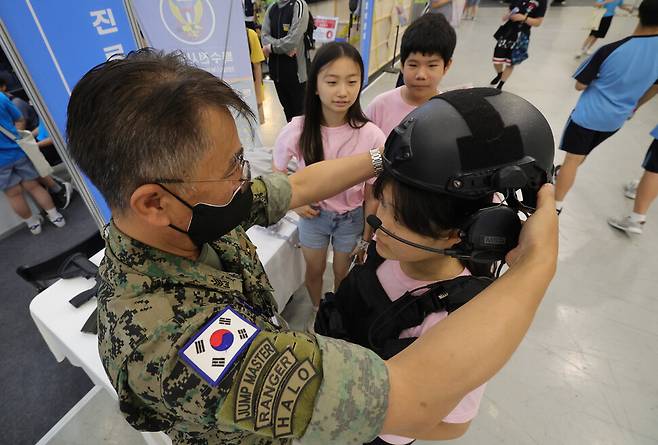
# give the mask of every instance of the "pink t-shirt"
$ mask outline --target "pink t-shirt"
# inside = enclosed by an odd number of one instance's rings
[[[365,112],[366,116],[381,129],[387,137],[394,128],[398,126],[409,113],[418,107],[408,104],[402,97],[402,86],[379,95],[370,103]]]
[[[398,261],[386,260],[377,270],[377,276],[383,288],[391,300],[395,301],[408,291],[434,283],[430,281],[421,281],[410,278],[403,272]],[[453,410],[442,420],[446,423],[465,423],[473,419],[477,414],[486,384],[484,384],[465,396]],[[402,331],[399,338],[419,337],[435,325],[445,319],[449,314],[445,311],[429,314],[420,325]],[[392,444],[406,444],[413,439],[392,435],[381,435],[382,439]],[[470,276],[470,271],[465,268],[459,276]]]
[[[358,129],[353,128],[346,124],[339,127],[321,127],[321,131],[324,151],[324,160],[330,160],[365,153],[374,148],[382,147],[385,142],[385,137],[381,130],[372,122],[368,122],[362,127]],[[304,169],[305,165],[304,159],[300,148],[299,141],[303,127],[304,117],[294,117],[281,131],[276,141],[273,156],[274,166],[279,170],[285,171],[290,160],[294,157],[298,163],[298,170]],[[339,213],[347,212],[361,206],[364,201],[364,195],[365,183],[361,183],[337,195],[319,203],[321,208]],[[374,178],[367,183],[374,183]]]

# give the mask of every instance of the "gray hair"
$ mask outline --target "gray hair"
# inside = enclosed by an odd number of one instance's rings
[[[251,122],[255,120],[254,114],[238,93],[220,79],[205,71],[189,64],[180,52],[166,54],[149,48],[129,53],[125,59],[111,60],[95,67],[87,73],[73,89],[68,107],[67,126],[68,148],[73,159],[102,193],[113,212],[128,209],[131,195],[139,186],[153,182],[158,178],[181,178],[193,171],[210,146],[207,132],[202,126],[202,113],[210,107],[235,112]]]

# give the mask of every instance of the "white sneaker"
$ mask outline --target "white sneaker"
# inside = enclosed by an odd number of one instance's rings
[[[629,234],[643,234],[643,223],[635,222],[631,221],[630,216],[626,216],[619,218],[609,218],[607,221],[609,225],[615,228],[623,231]]]
[[[70,182],[60,182],[62,189],[60,192],[55,194],[57,199],[54,205],[59,209],[64,209],[68,207],[71,202],[71,195],[73,195],[73,187]]]
[[[575,55],[575,59],[579,59],[583,57],[585,54],[585,52],[581,50],[582,51],[578,51]]]
[[[56,215],[52,217],[49,215],[47,215],[49,221],[58,228],[63,228],[66,224],[66,222],[62,214],[57,213]]]
[[[39,235],[42,231],[42,227],[41,223],[42,219],[39,215],[38,220],[35,224],[30,225],[26,223],[27,226],[30,231],[33,235]]]
[[[630,199],[635,199],[636,197],[637,189],[639,184],[639,180],[632,180],[624,184],[624,196]]]
[[[588,50],[584,52],[584,55],[590,56],[591,55],[596,51],[592,48],[589,48]]]

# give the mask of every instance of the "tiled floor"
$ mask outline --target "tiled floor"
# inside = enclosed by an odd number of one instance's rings
[[[605,217],[629,211],[631,204],[621,193],[622,182],[639,175],[641,161],[650,142],[649,132],[658,122],[658,101],[654,100],[638,112],[619,133],[600,146],[581,169],[576,185],[567,200],[561,219],[561,247],[559,271],[527,337],[508,365],[490,382],[478,416],[465,436],[455,442],[461,444],[615,444],[658,444],[658,302],[658,204],[651,209],[644,235],[632,238],[608,228]],[[556,7],[549,10],[543,26],[533,32],[530,47],[530,59],[520,66],[506,85],[506,89],[530,100],[546,114],[557,141],[567,117],[578,97],[570,77],[577,65],[573,56],[587,33],[583,28],[591,13],[590,7]],[[464,22],[458,31],[458,44],[453,67],[444,79],[443,88],[471,83],[477,86],[486,84],[494,74],[490,62],[494,42],[492,37],[503,11],[503,7],[482,9],[476,22]],[[284,121],[270,83],[266,109],[267,123],[261,128],[264,144],[271,147]],[[294,328],[301,328],[310,308],[304,291],[300,291],[290,302],[284,313]],[[614,19],[607,41],[613,41],[632,33],[637,18],[619,16]],[[363,96],[364,106],[377,94],[395,85],[394,75],[384,75]],[[136,443],[128,437],[123,440],[114,436],[111,443]],[[103,412],[88,412],[89,417],[103,418]],[[421,445],[435,442],[416,442]]]
[[[508,365],[489,384],[478,416],[465,436],[453,442],[461,444],[612,444],[658,444],[658,339],[658,252],[658,204],[651,209],[645,233],[639,237],[630,238],[609,228],[605,217],[629,211],[632,203],[621,194],[623,182],[640,174],[639,166],[651,140],[649,133],[658,122],[658,101],[654,100],[638,112],[620,132],[597,149],[580,171],[576,185],[567,199],[561,218],[561,247],[559,271],[527,337]],[[545,114],[551,125],[557,142],[567,118],[578,97],[571,75],[579,63],[573,57],[587,33],[582,27],[591,13],[591,8],[557,7],[549,10],[543,26],[533,31],[529,59],[517,69],[504,88],[530,100]],[[503,9],[481,9],[477,22],[463,22],[458,31],[458,43],[453,66],[444,79],[441,87],[448,88],[469,83],[484,87],[494,75],[490,62],[494,41],[492,37]],[[632,33],[637,22],[636,17],[616,16],[606,42],[613,41]],[[299,327],[310,308],[300,291],[284,313]],[[396,76],[385,74],[362,95],[364,106],[378,94],[394,86]],[[419,441],[419,445],[438,443]]]

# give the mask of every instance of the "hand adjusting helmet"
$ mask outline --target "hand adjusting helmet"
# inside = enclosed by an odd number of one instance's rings
[[[517,245],[521,226],[519,211],[529,216],[536,208],[536,195],[540,187],[553,179],[554,140],[549,124],[537,108],[519,96],[492,88],[475,88],[452,91],[437,96],[409,114],[387,139],[384,154],[384,169],[397,180],[415,188],[466,199],[483,198],[499,191],[505,198],[505,205],[493,205],[474,213],[461,228],[461,242],[442,253],[462,259],[486,262],[503,259],[507,253]],[[521,192],[522,198],[517,197],[517,191]]]

